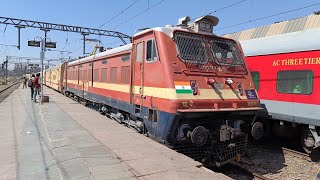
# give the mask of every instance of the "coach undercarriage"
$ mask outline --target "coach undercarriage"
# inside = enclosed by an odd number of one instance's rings
[[[315,151],[319,151],[320,145],[320,128],[317,126],[300,123],[294,122],[285,121],[281,120],[273,119],[272,120],[267,118],[265,119],[258,118],[257,122],[262,122],[264,131],[263,133],[263,137],[267,138],[274,137],[280,138],[286,140],[286,141],[299,140],[301,144],[301,146],[306,153],[311,154]],[[262,136],[261,138],[255,140],[262,140]]]

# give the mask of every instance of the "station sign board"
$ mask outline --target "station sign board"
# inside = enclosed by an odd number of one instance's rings
[[[28,46],[39,47],[40,47],[40,43],[42,42],[39,41],[28,41]]]
[[[45,42],[45,47],[48,48],[56,48],[56,42]]]

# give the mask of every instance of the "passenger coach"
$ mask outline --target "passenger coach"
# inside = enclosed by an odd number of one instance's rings
[[[265,109],[264,113],[259,117],[267,128],[271,122],[271,130],[277,135],[284,137],[291,137],[300,135],[300,128],[302,128],[302,144],[305,150],[310,153],[312,149],[320,146],[319,128],[320,124],[320,41],[317,40],[320,38],[320,29],[307,30],[279,35],[249,40],[241,42],[246,58],[250,70],[257,90],[261,99],[261,103]],[[264,121],[269,119],[274,121]]]

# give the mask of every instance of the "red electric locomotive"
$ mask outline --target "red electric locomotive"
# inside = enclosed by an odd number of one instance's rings
[[[204,16],[191,23],[189,17],[181,18],[177,26],[170,26],[147,29],[142,30],[135,34],[131,44],[112,49],[68,63],[65,70],[63,85],[63,93],[89,106],[98,108],[101,113],[105,114],[121,123],[126,124],[162,143],[207,164],[222,165],[239,157],[247,147],[247,135],[250,130],[250,125],[261,108],[251,76],[244,61],[243,53],[239,43],[231,39],[220,37],[212,34],[213,27],[219,22],[215,16]]]
[[[301,138],[304,149],[309,153],[315,148],[320,146],[319,128],[320,126],[320,78],[320,44],[318,40],[320,37],[320,28],[279,35],[244,41],[241,42],[249,68],[251,72],[263,106],[265,110],[261,113],[259,118],[265,127],[270,127],[274,134],[283,137],[292,137],[300,135],[300,130],[302,130]]]

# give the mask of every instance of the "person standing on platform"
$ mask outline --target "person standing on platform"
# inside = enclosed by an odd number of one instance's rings
[[[33,81],[35,77],[33,73],[32,75],[28,82],[28,87],[30,87],[31,91],[31,100],[33,100],[34,89],[33,88]]]
[[[38,93],[39,87],[40,89],[39,78],[40,74],[38,74],[40,73],[36,74],[36,76],[33,81],[33,86],[34,90],[33,97],[33,102],[37,102],[36,99],[36,97]]]
[[[26,88],[27,88],[27,81],[28,81],[27,77],[24,76],[23,79],[23,89]]]

